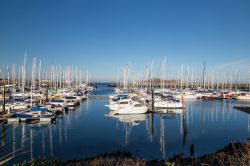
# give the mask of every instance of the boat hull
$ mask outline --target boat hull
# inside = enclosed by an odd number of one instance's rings
[[[181,108],[185,108],[185,105],[181,105],[183,104],[179,102],[171,102],[165,101],[161,101],[159,102],[155,102],[154,104],[154,108],[165,108],[172,109]]]
[[[133,106],[129,107],[120,108],[117,110],[113,112],[116,114],[122,115],[129,114],[143,114],[147,112],[148,108],[146,106],[138,107],[131,107]]]

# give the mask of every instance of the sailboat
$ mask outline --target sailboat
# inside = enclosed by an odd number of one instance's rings
[[[172,109],[179,108],[183,108],[185,107],[182,103],[177,100],[173,100],[162,98],[162,100],[160,101],[155,101],[154,104],[154,108],[157,108],[155,109],[159,108]],[[162,87],[162,93],[164,92],[165,74],[165,69],[166,59],[166,55],[162,64],[162,66],[163,76],[161,85]]]

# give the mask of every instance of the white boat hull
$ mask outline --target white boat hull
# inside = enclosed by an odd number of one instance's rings
[[[109,105],[104,105],[107,106],[111,111],[115,111],[119,109],[120,107],[120,105],[116,104],[111,104]]]
[[[119,110],[114,111],[115,114],[120,114],[118,115],[127,114],[143,114],[147,112],[148,108],[145,106],[140,107],[126,106],[128,107],[124,107],[117,109]]]
[[[25,105],[14,105],[13,108],[15,110],[23,110],[27,109],[27,106]]]
[[[185,105],[181,105],[183,104],[179,102],[163,101],[158,101],[160,102],[155,102],[154,104],[154,108],[171,108],[169,109],[173,108],[171,109],[178,108],[183,108],[184,107],[185,109]]]

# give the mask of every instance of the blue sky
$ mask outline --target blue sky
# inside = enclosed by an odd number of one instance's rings
[[[189,65],[196,70],[202,70],[203,61],[206,60],[207,68],[211,70],[225,71],[230,70],[238,70],[241,74],[242,79],[247,79],[250,62],[250,0],[165,0],[161,1],[133,0],[32,0],[0,0],[0,67],[13,64],[21,64],[26,51],[31,66],[32,56],[42,60],[43,65],[58,64],[63,66],[74,65],[84,70],[88,70],[91,74],[93,79],[97,81],[111,81],[116,80],[117,72],[131,61],[133,71],[141,71],[154,60],[155,67],[158,71],[162,59],[166,56],[167,60],[166,68],[168,72],[174,72],[179,69],[182,64],[185,66]]]

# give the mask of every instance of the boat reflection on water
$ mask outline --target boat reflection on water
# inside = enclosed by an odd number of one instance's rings
[[[166,148],[167,141],[166,134],[167,134],[165,126],[167,119],[178,118],[180,118],[180,136],[182,136],[182,141],[181,155],[184,155],[185,151],[185,147],[187,138],[188,131],[187,130],[187,120],[186,116],[188,116],[189,115],[185,113],[183,109],[162,109],[156,111],[160,112],[160,134],[159,139],[160,147],[160,151],[162,155],[162,158],[163,160],[167,158],[166,156],[166,152],[167,146]]]
[[[117,115],[112,111],[109,112],[109,113],[104,116],[109,117],[116,119],[120,122],[126,123],[130,123],[133,126],[139,125],[140,123],[141,122],[147,120],[145,119],[149,119],[148,118],[147,114],[129,114]]]
[[[167,133],[167,129],[165,126],[168,120],[172,120],[177,119],[180,123],[180,136],[182,136],[182,143],[181,147],[180,152],[184,154],[186,150],[185,149],[188,131],[187,128],[187,122],[186,113],[182,111],[184,110],[182,109],[160,109],[162,110],[157,110],[157,113],[139,114],[118,115],[116,114],[112,111],[105,115],[107,117],[112,118],[123,124],[125,135],[125,145],[128,145],[128,140],[131,135],[133,127],[136,126],[140,125],[142,122],[146,121],[146,126],[148,133],[150,141],[151,142],[157,141],[159,146],[159,151],[162,156],[161,159],[167,159],[166,154],[167,136],[166,138]],[[155,125],[156,125],[159,121],[160,125],[158,130]],[[158,132],[154,133],[155,129],[160,131],[158,136]],[[160,118],[158,122],[154,120],[159,118],[156,117]]]
[[[147,120],[148,119],[148,115],[146,114],[128,114],[118,115],[116,114],[112,111],[109,112],[109,113],[104,116],[109,117],[117,120],[118,122],[123,123],[124,127],[125,135],[125,145],[129,144],[128,143],[128,140],[132,132],[133,126],[137,126],[142,122]]]

